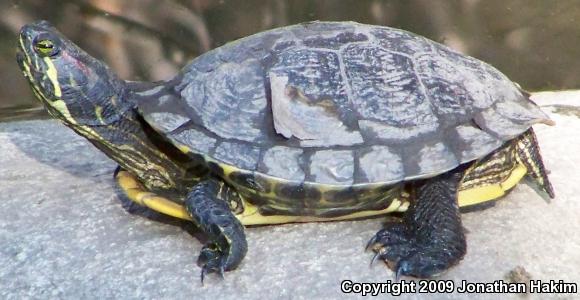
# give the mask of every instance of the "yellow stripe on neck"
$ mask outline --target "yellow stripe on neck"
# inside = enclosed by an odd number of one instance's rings
[[[61,98],[62,94],[58,80],[58,76],[57,71],[52,60],[48,57],[44,57],[43,59],[47,67],[47,69],[46,73],[48,77],[52,83],[54,88],[54,94],[56,98]]]

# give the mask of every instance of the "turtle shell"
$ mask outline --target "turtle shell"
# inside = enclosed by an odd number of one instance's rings
[[[300,183],[346,186],[372,184],[391,184],[402,181],[434,176],[484,156],[525,131],[535,122],[549,123],[549,119],[516,85],[500,72],[486,63],[458,53],[440,44],[403,30],[348,22],[313,22],[266,31],[227,44],[202,55],[186,66],[176,78],[141,94],[153,98],[138,105],[146,121],[186,152],[203,156],[208,161],[254,174]]]

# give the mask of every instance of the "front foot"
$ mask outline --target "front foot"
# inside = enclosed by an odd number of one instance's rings
[[[198,258],[198,264],[202,268],[201,275],[201,280],[202,284],[206,275],[212,273],[216,273],[223,277],[224,272],[235,269],[242,261],[247,251],[247,244],[244,232],[244,227],[232,213],[226,201],[217,197],[220,186],[220,182],[213,180],[207,180],[196,185],[188,195],[185,202],[185,206],[192,219],[200,229],[209,238],[209,242],[203,247]]]
[[[422,239],[418,237],[402,223],[394,223],[381,230],[369,241],[369,245],[376,253],[372,260],[371,264],[378,259],[384,260],[392,265],[397,280],[402,276],[411,276],[421,278],[426,278],[434,276],[444,271],[459,261],[463,257],[464,251],[453,251],[435,240]]]

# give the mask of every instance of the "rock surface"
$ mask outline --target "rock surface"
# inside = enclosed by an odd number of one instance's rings
[[[346,279],[356,282],[385,282],[393,279],[393,273],[381,263],[369,268],[372,253],[362,251],[365,243],[380,228],[385,218],[328,223],[294,224],[251,228],[246,231],[250,249],[239,270],[225,274],[225,280],[210,275],[203,286],[199,282],[200,268],[196,266],[197,255],[202,246],[192,226],[166,218],[149,219],[126,211],[112,178],[115,164],[80,137],[54,120],[0,123],[0,299],[89,299],[94,298],[137,299],[254,299],[267,296],[278,299],[332,299],[355,296],[342,294],[340,290],[341,281]],[[557,123],[555,127],[537,126],[536,130],[547,167],[556,192],[556,199],[550,201],[537,194],[531,185],[521,184],[492,208],[462,215],[467,232],[468,253],[460,264],[438,278],[453,280],[457,287],[463,279],[469,282],[491,282],[504,279],[512,269],[525,270],[532,279],[551,280],[580,283],[580,183],[580,92],[536,93],[535,98]],[[505,298],[522,299],[520,294],[421,294],[403,294],[402,299],[448,299],[457,298],[486,299]],[[524,299],[579,298],[580,294],[534,294]]]

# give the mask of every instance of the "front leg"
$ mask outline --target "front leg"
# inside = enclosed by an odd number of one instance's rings
[[[418,277],[430,277],[444,271],[461,260],[466,252],[466,244],[457,201],[457,188],[463,175],[464,168],[460,166],[454,170],[430,179],[425,180],[414,187],[414,200],[401,222],[390,224],[376,234],[368,243],[377,253],[374,259],[379,258],[394,263],[397,278],[401,275],[406,275]]]
[[[218,195],[220,188],[220,182],[214,179],[210,179],[201,182],[194,186],[191,191],[187,196],[185,202],[185,206],[192,219],[198,226],[209,238],[209,242],[203,247],[198,259],[198,264],[202,266],[201,280],[203,281],[205,274],[216,272],[223,276],[223,272],[235,269],[240,263],[244,257],[247,251],[247,244],[244,232],[244,227],[231,211],[226,199],[218,199]]]

